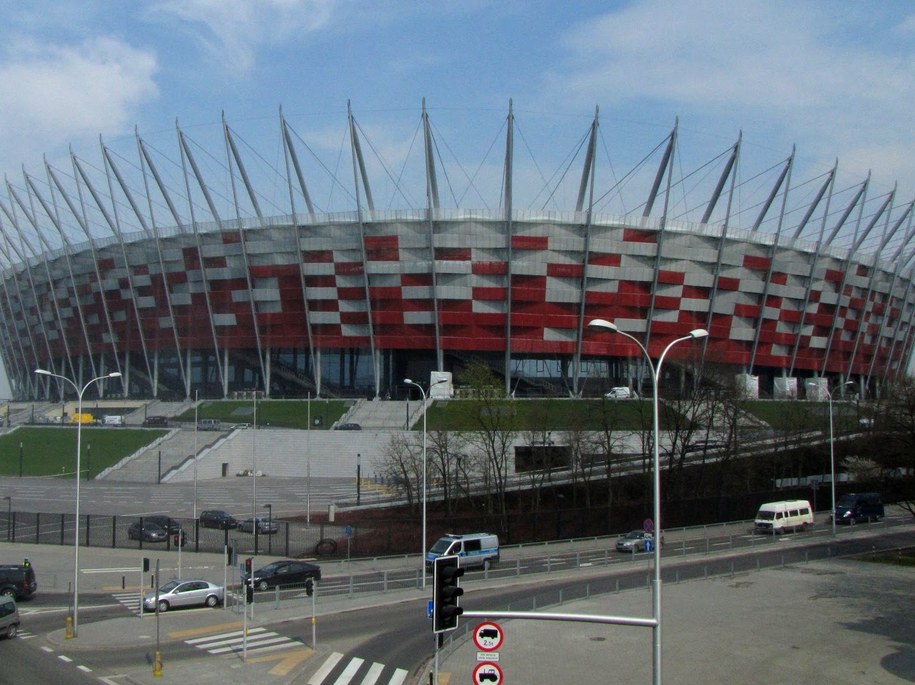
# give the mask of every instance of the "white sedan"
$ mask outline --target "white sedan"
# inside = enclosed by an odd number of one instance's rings
[[[173,580],[161,587],[158,593],[158,608],[160,613],[176,607],[195,606],[215,607],[224,600],[224,588],[208,581],[197,579]],[[157,593],[153,591],[145,595],[143,605],[145,610],[154,611],[157,605]]]

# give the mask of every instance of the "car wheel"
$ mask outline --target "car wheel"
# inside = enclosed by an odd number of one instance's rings
[[[217,606],[219,602],[218,597],[214,595],[208,595],[205,601],[205,606],[212,608]]]
[[[169,610],[169,604],[168,602],[164,600],[160,600],[158,607],[160,613],[163,613]]]
[[[9,639],[12,639],[16,637],[18,632],[18,624],[12,624],[8,626],[6,637]]]
[[[259,582],[257,586],[259,590],[264,591],[268,589],[268,585],[267,581],[263,580]]]

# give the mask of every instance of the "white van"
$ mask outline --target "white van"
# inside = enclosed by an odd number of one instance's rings
[[[16,603],[12,596],[4,595],[0,595],[0,635],[9,638],[15,638],[18,632],[20,623],[20,617]]]
[[[814,524],[814,516],[809,502],[805,500],[792,500],[765,503],[760,506],[755,519],[755,531],[764,532],[775,534],[798,530],[806,530]]]
[[[126,422],[124,415],[105,415],[103,421],[103,426],[113,426],[117,427],[124,426]]]
[[[466,568],[477,567],[489,568],[499,561],[499,543],[497,535],[486,533],[463,534],[465,535],[448,534],[439,539],[429,550],[426,555],[426,566],[431,568],[436,557],[449,555],[457,555],[459,565]]]

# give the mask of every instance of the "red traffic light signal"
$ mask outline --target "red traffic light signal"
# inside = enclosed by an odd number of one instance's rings
[[[245,559],[244,564],[245,569],[245,573],[250,575],[252,571],[252,565],[253,559],[249,557]]]
[[[463,613],[463,609],[459,606],[459,599],[464,591],[459,585],[459,578],[464,575],[464,569],[459,566],[457,555],[438,557],[433,561],[433,633],[439,633],[455,629],[458,624],[458,617]]]

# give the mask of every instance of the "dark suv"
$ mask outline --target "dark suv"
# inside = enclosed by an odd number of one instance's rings
[[[202,528],[216,528],[225,530],[238,528],[238,520],[226,512],[221,510],[206,510],[200,513],[199,521]]]
[[[37,590],[37,582],[35,572],[27,558],[22,564],[12,565],[0,565],[0,595],[10,596],[17,600],[29,597]]]

